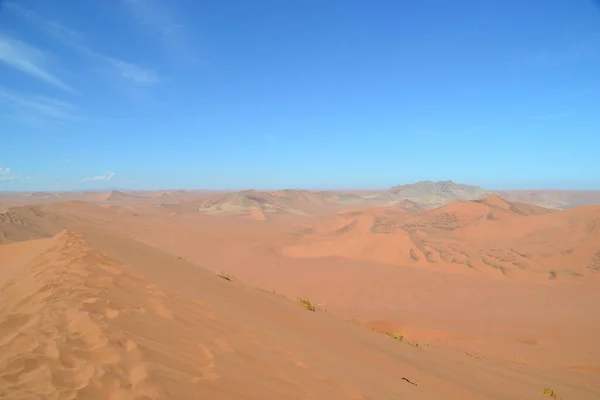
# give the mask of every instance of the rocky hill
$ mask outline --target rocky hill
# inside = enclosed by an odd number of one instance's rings
[[[429,207],[436,207],[444,205],[457,200],[473,200],[480,199],[492,193],[478,186],[456,183],[449,180],[447,181],[420,181],[412,184],[398,185],[393,187],[386,192],[379,194],[377,198],[389,204],[394,204],[401,201],[408,200]]]

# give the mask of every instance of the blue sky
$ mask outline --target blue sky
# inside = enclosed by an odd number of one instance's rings
[[[495,188],[535,188],[600,189],[600,5],[590,0],[411,1],[285,0],[113,0],[93,1],[0,0],[0,190],[51,190],[117,188],[380,188],[421,180],[452,180]]]

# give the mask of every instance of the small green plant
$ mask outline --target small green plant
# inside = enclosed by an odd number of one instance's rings
[[[299,301],[302,306],[308,310],[314,312],[316,311],[316,308],[312,302],[307,298],[299,298]]]
[[[557,397],[557,396],[554,390],[550,388],[545,388],[542,390],[542,394],[556,399]]]
[[[386,336],[387,335],[397,340],[401,341],[405,338],[404,337],[401,333],[393,332],[386,332]]]
[[[217,275],[223,279],[227,280],[228,281],[233,281],[234,279],[234,277],[228,274],[220,272],[217,272]]]

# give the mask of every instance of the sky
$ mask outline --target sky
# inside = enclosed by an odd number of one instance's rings
[[[0,0],[0,190],[69,190],[115,188],[166,189],[384,188],[422,180],[450,180],[497,189],[600,189],[600,4],[591,0],[422,0],[418,1],[378,0],[112,0],[94,1]]]

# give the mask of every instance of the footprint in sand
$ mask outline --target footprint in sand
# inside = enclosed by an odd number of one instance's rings
[[[60,356],[60,352],[59,351],[55,340],[50,339],[41,345],[39,351],[40,349],[41,355],[42,354],[46,357],[53,360],[58,360]]]
[[[161,297],[163,298],[166,297],[166,293],[163,291],[157,288],[157,286],[151,283],[146,283],[144,286],[152,296]]]
[[[154,298],[149,301],[152,305],[153,310],[160,316],[170,319],[172,319],[173,315],[171,311],[159,300]]]
[[[106,341],[100,326],[91,319],[89,313],[75,309],[70,309],[66,311],[65,315],[68,322],[67,328],[70,333],[77,334],[81,340],[85,342],[89,346],[93,348]]]
[[[107,318],[112,319],[116,318],[120,313],[120,311],[115,309],[110,308],[106,308],[104,311],[104,314]]]
[[[155,284],[145,281],[148,282],[144,284],[144,286],[148,291],[152,293],[157,292],[161,292],[157,287]]]
[[[139,349],[137,345],[137,343],[132,340],[127,340],[124,345],[125,350],[130,353],[134,353],[139,355]]]
[[[149,397],[152,399],[158,398],[160,395],[159,390],[150,382],[147,367],[142,363],[138,363],[133,366],[129,371],[128,375],[131,386],[136,395]]]
[[[234,349],[230,346],[229,347],[228,343],[221,339],[215,339],[213,342],[216,346],[219,349],[225,352],[230,353],[234,353]]]
[[[197,368],[202,376],[191,379],[191,383],[196,383],[202,380],[215,380],[221,378],[221,376],[213,371],[215,366],[214,359],[214,355],[207,347],[203,346],[199,346],[204,356],[203,365],[197,367]]]
[[[144,314],[147,312],[146,308],[138,306],[133,308],[128,308],[124,310],[125,313],[132,314]]]

